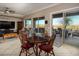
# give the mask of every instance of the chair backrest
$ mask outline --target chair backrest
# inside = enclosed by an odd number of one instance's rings
[[[21,44],[27,43],[26,42],[28,39],[28,34],[22,31],[19,33],[19,38],[21,42]]]
[[[49,44],[52,46],[53,46],[56,36],[56,34],[52,34],[51,38],[50,36]]]

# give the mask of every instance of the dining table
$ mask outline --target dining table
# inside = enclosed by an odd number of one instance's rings
[[[39,56],[39,50],[38,52],[39,47],[39,44],[45,43],[49,41],[49,37],[43,37],[35,36],[33,37],[34,36],[30,37],[29,38],[28,42],[31,43],[33,43],[35,47],[35,55],[38,56]]]

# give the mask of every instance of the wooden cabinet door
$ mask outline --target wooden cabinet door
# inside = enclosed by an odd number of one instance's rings
[[[23,21],[19,21],[21,22],[17,22],[17,33],[19,33],[19,29],[20,31],[23,27]]]

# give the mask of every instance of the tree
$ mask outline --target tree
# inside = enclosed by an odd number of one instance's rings
[[[64,20],[64,37],[67,38],[68,36],[68,30],[66,30],[66,27],[70,25],[70,22],[73,21],[69,18],[65,17]]]
[[[69,18],[65,17],[64,20],[64,28],[65,30],[67,26],[71,24],[70,23],[72,20]]]

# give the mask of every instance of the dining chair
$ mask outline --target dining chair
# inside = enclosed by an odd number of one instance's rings
[[[33,54],[28,51],[30,50],[28,49],[33,48],[33,52],[34,50],[34,44],[33,43],[29,43],[28,40],[28,34],[24,32],[20,32],[19,37],[19,38],[21,42],[21,50],[19,55],[20,57],[22,53],[26,52],[26,57],[28,53],[29,55]]]
[[[39,50],[40,48],[39,55],[40,55],[43,50],[45,52],[48,57],[49,55],[49,54],[53,54],[54,57],[55,55],[53,49],[53,44],[56,37],[56,35],[54,33],[49,39],[48,43],[47,44],[43,44],[39,45]],[[51,53],[51,52],[52,52],[53,53]]]

